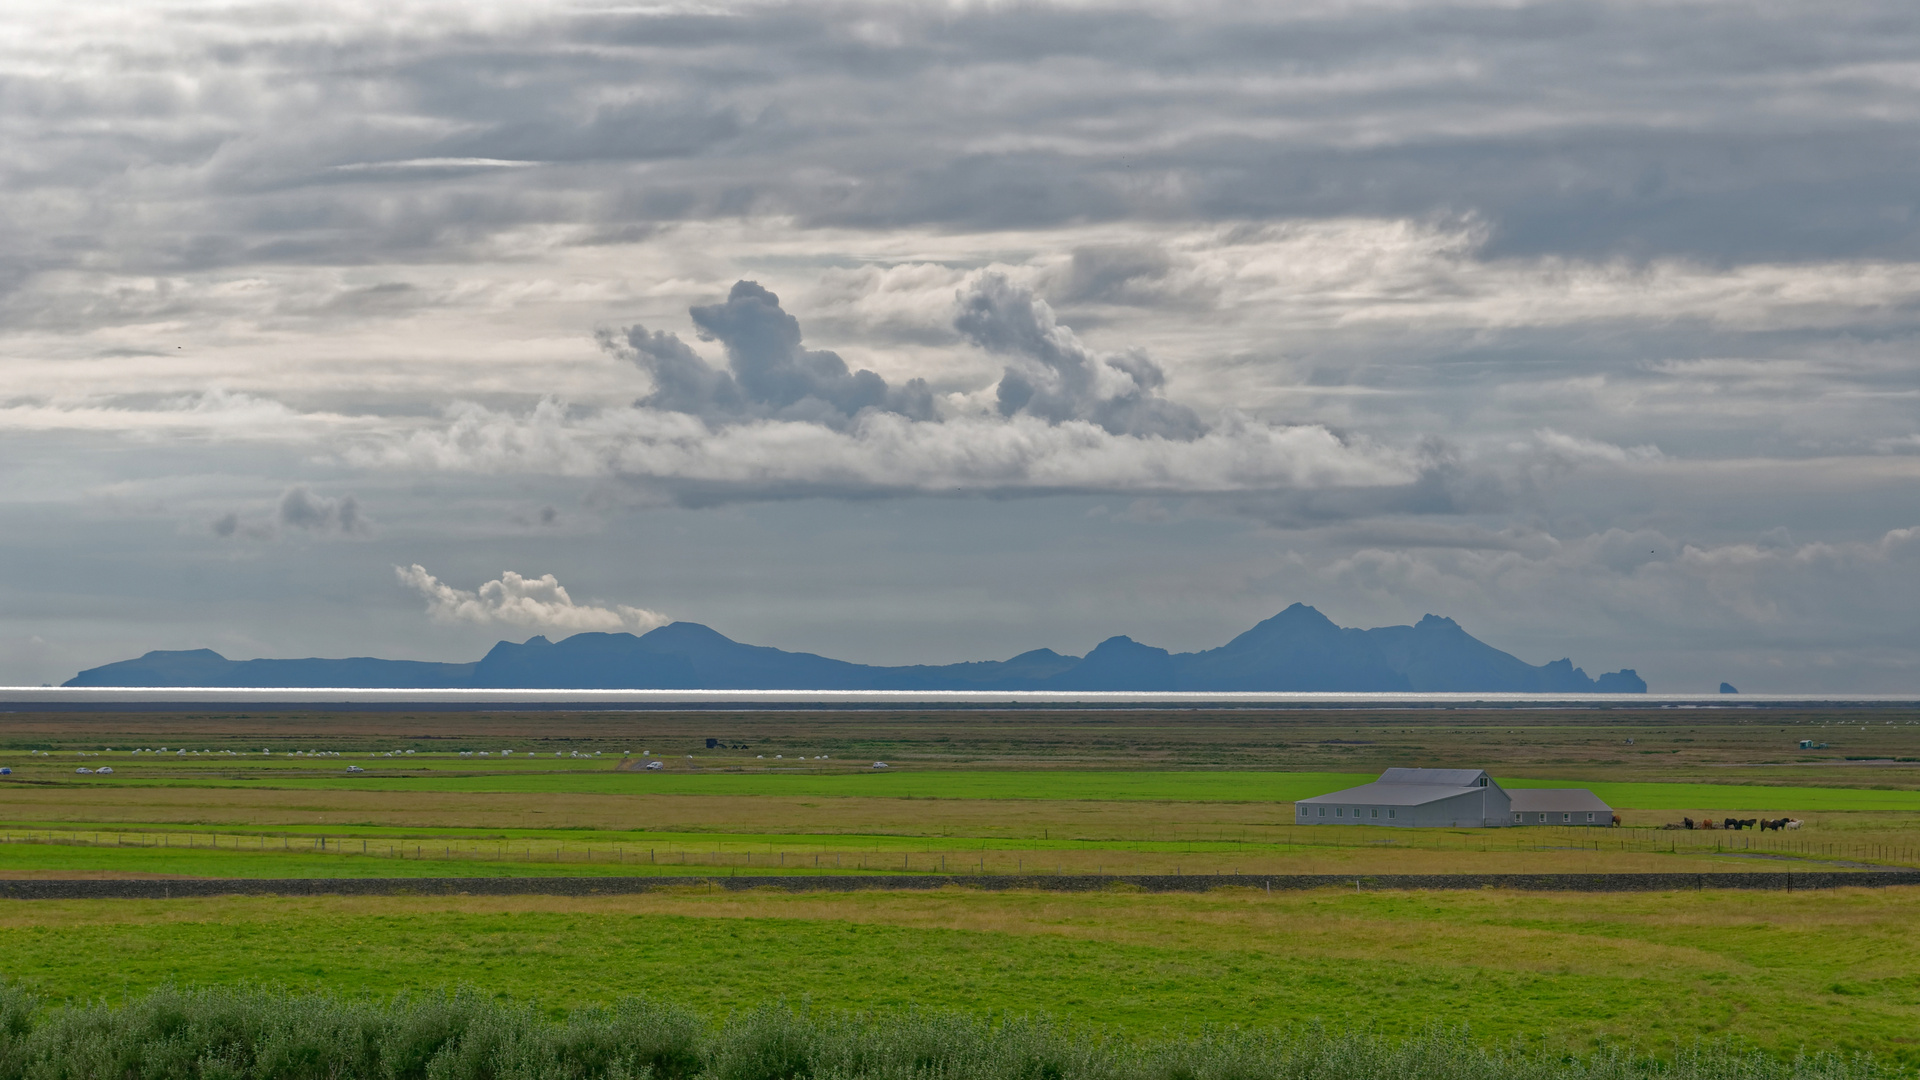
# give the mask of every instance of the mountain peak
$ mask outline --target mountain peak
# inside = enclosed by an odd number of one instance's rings
[[[1096,657],[1107,659],[1119,656],[1138,655],[1146,655],[1169,656],[1168,650],[1142,644],[1125,635],[1116,635],[1100,643],[1087,656],[1086,660],[1092,660]]]
[[[699,623],[686,621],[674,621],[641,635],[640,640],[651,646],[674,645],[694,645],[707,646],[740,644],[708,626]]]

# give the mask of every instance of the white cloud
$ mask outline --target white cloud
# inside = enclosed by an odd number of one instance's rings
[[[365,424],[368,420],[320,410],[303,411],[265,395],[233,392],[218,387],[149,400],[135,400],[103,394],[91,397],[47,397],[15,401],[0,407],[0,430],[29,431],[92,431],[117,433],[139,437],[192,439],[206,441],[259,441],[288,442],[309,440],[351,424]]]
[[[1280,427],[1245,421],[1226,423],[1193,440],[1113,434],[1088,421],[1049,423],[1036,417],[958,417],[942,422],[917,422],[891,413],[864,413],[846,431],[800,421],[757,421],[715,428],[690,415],[638,408],[577,412],[550,398],[522,414],[465,402],[449,409],[443,423],[396,438],[370,438],[347,449],[346,459],[357,466],[484,473],[540,473],[646,481],[693,488],[731,488],[739,498],[815,493],[997,491],[1223,492],[1407,484],[1418,478],[1420,463],[1415,455],[1312,425]]]
[[[442,582],[419,564],[394,568],[399,583],[419,593],[426,601],[428,614],[437,621],[509,626],[573,633],[590,631],[643,633],[671,621],[663,614],[627,605],[600,606],[577,604],[552,573],[530,578],[509,570],[473,591],[461,590]]]

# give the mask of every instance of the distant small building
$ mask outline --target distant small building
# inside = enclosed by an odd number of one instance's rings
[[[1524,789],[1507,792],[1483,770],[1461,769],[1388,768],[1375,782],[1296,802],[1296,824],[1361,824],[1406,827],[1501,827],[1528,824],[1611,825],[1612,810],[1586,789]]]

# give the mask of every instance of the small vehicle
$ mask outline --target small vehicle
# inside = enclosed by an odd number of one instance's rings
[[[76,769],[76,774],[91,774],[93,770],[84,766]]]
[[[870,767],[877,770],[884,770],[889,768],[889,765],[885,762],[877,761]]]
[[[11,775],[12,771],[10,767],[0,767],[0,775]]]
[[[658,771],[663,770],[664,766],[663,761],[657,760],[649,762],[646,766],[647,771]]]
[[[355,765],[347,765],[347,771],[351,773],[357,773],[366,771],[362,767]]]
[[[112,774],[115,770],[110,766],[104,766],[96,770],[96,774]]]

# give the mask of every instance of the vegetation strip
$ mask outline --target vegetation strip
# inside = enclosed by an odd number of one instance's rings
[[[219,879],[0,879],[0,899],[159,899],[237,895],[532,895],[585,896],[706,887],[735,891],[759,888],[833,892],[923,890],[956,887],[976,889],[1080,892],[1133,888],[1148,892],[1202,892],[1223,888],[1291,891],[1328,888],[1387,890],[1451,890],[1491,888],[1530,891],[1603,892],[1661,892],[1716,889],[1802,890],[1920,885],[1920,870],[1705,873],[1269,875],[1047,875],[785,876],[426,878]]]
[[[1803,1054],[1785,1058],[1723,1042],[1675,1047],[1657,1059],[1615,1042],[1575,1055],[1542,1039],[1493,1048],[1476,1044],[1465,1029],[1435,1025],[1406,1040],[1305,1024],[1282,1030],[1219,1029],[1139,1043],[1039,1016],[987,1018],[943,1012],[824,1013],[771,1003],[715,1023],[692,1011],[641,997],[548,1018],[530,1005],[503,1004],[470,991],[379,1000],[254,989],[160,989],[118,1007],[95,1002],[49,1009],[16,986],[0,985],[0,1080],[48,1077],[175,1077],[366,1080],[840,1080],[963,1077],[973,1080],[1183,1080],[1242,1077],[1378,1080],[1400,1077],[1491,1080],[1870,1080],[1905,1075],[1867,1055]]]

